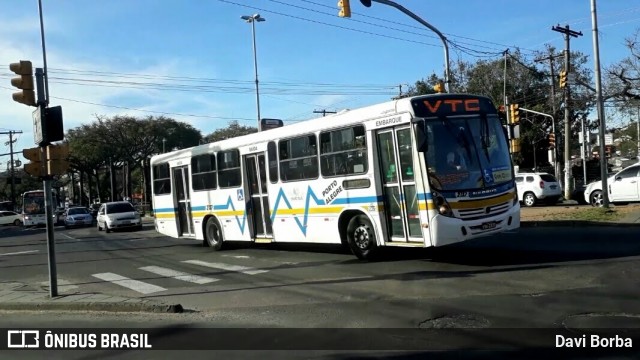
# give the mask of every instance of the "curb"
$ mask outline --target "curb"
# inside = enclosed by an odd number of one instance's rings
[[[582,227],[586,226],[607,227],[640,227],[640,223],[625,223],[607,222],[591,221],[569,220],[562,220],[558,221],[521,221],[519,226],[524,228],[533,227]]]
[[[92,311],[119,312],[136,312],[159,313],[184,313],[183,307],[179,304],[168,305],[154,304],[118,303],[72,303],[50,302],[32,303],[0,303],[0,310],[20,310],[25,311],[58,310],[66,310],[79,311],[77,310]]]

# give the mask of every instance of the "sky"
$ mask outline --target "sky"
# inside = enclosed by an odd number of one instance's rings
[[[259,13],[266,21],[255,23],[255,40],[261,117],[283,119],[285,125],[321,116],[321,112],[356,108],[387,101],[419,80],[444,73],[444,52],[441,40],[430,30],[397,9],[375,2],[368,9],[357,0],[351,0],[352,18],[338,18],[337,0],[123,0],[97,1],[72,0],[42,0],[50,106],[62,106],[65,131],[93,122],[99,116],[127,115],[141,117],[164,115],[190,124],[206,135],[234,120],[243,125],[257,126],[257,115],[252,25],[240,17]],[[451,1],[415,0],[395,1],[441,31],[450,42],[450,63],[460,59],[469,61],[498,59],[505,50],[520,50],[529,59],[548,45],[564,49],[563,35],[552,30],[553,26],[568,26],[584,35],[571,39],[571,48],[594,57],[590,0],[550,1],[467,0]],[[20,151],[35,146],[32,115],[34,108],[13,101],[9,63],[30,59],[35,67],[44,67],[37,0],[0,0],[0,133],[13,132],[15,158],[25,163]],[[597,1],[600,56],[601,65],[605,67],[630,55],[624,44],[640,27],[640,1]],[[0,134],[0,165],[4,171],[9,161],[9,134]]]

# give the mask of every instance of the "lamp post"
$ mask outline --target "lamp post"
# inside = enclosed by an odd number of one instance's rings
[[[393,1],[387,0],[361,0],[361,3],[366,7],[370,7],[372,2],[376,2],[394,7],[420,23],[438,35],[443,43],[445,60],[445,91],[449,93],[450,81],[450,65],[449,56],[448,41],[444,35],[436,28],[418,16],[402,6],[398,4]]]
[[[255,29],[255,22],[262,22],[266,20],[258,14],[255,14],[250,16],[242,16],[241,18],[252,25],[252,33],[253,45],[254,61],[255,81],[256,93],[257,115],[257,128],[260,132],[260,112],[259,89],[258,81],[257,58],[256,46]]]

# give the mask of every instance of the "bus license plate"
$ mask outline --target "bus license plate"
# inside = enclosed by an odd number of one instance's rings
[[[496,222],[487,222],[482,224],[482,230],[487,230],[495,228],[497,224]]]

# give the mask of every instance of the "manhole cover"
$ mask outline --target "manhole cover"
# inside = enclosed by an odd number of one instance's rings
[[[429,319],[419,324],[419,328],[427,329],[450,328],[485,328],[490,326],[490,321],[487,319],[481,316],[466,314],[460,314],[456,315],[450,315],[432,319]]]

